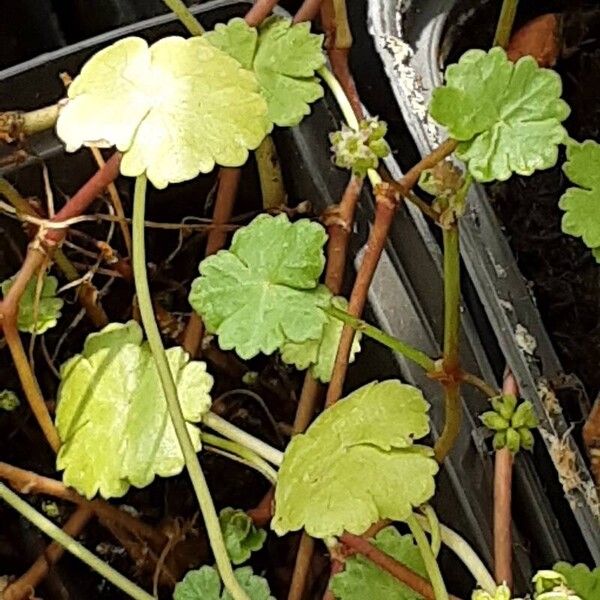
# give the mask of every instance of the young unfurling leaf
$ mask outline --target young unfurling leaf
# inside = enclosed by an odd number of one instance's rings
[[[275,497],[275,513],[271,526],[280,535],[303,528],[313,537],[324,538],[340,535],[344,531],[360,535],[376,521],[386,518],[397,520],[406,519],[415,507],[429,500],[435,489],[434,476],[438,469],[431,448],[413,443],[429,433],[428,405],[417,388],[391,380],[367,384],[326,410],[314,421],[305,434],[295,436],[286,449],[280,471]]]
[[[531,175],[534,171],[554,166],[558,157],[558,145],[566,141],[567,135],[561,123],[569,116],[570,108],[561,98],[562,86],[560,78],[556,72],[539,67],[533,57],[523,57],[515,64],[509,61],[503,49],[496,47],[487,52],[480,50],[468,50],[457,63],[446,68],[446,85],[433,90],[430,108],[431,116],[448,130],[450,136],[459,142],[456,155],[467,163],[469,171],[477,181],[507,180],[512,174]]]
[[[261,549],[266,539],[266,532],[262,529],[257,529],[254,525],[251,519],[244,511],[231,508],[224,508],[219,515],[219,520],[225,543],[229,556],[233,564],[238,565],[248,560],[253,552]]]

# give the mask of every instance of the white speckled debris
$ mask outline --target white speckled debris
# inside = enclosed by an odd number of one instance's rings
[[[523,325],[519,323],[516,325],[515,332],[515,339],[519,348],[527,355],[533,356],[537,347],[537,342],[536,340]]]

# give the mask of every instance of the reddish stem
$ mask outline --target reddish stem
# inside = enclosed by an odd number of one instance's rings
[[[356,317],[360,317],[366,303],[368,291],[376,268],[382,253],[398,204],[398,196],[391,193],[390,187],[394,187],[401,196],[406,195],[416,184],[422,172],[434,166],[453,152],[457,146],[457,142],[453,140],[447,140],[409,170],[401,180],[392,184],[382,184],[376,191],[376,210],[374,222],[370,232],[365,254],[357,275],[350,299],[348,313]],[[341,396],[348,365],[348,361],[354,333],[351,327],[345,326],[343,331],[326,400],[326,406],[330,406],[338,400]]]
[[[48,574],[52,566],[61,558],[65,551],[64,547],[55,542],[52,542],[25,573],[5,589],[2,596],[3,600],[24,600],[33,597],[32,592]],[[63,531],[72,537],[77,536],[92,518],[94,514],[92,510],[84,506],[79,506],[63,526]]]
[[[320,8],[321,6],[322,0],[304,0],[302,4],[296,13],[293,19],[293,23],[297,23],[309,21],[313,21],[319,13]]]
[[[246,13],[245,18],[246,23],[252,27],[257,27],[269,16],[274,8],[278,4],[278,0],[256,0],[250,10]]]
[[[394,217],[399,199],[398,195],[391,193],[391,187],[387,184],[382,184],[376,192],[376,198],[377,204],[374,222],[370,233],[366,251],[357,275],[351,295],[347,312],[354,316],[361,316],[366,303],[368,290],[387,239],[388,233]],[[326,407],[332,406],[341,396],[348,365],[348,361],[354,335],[354,330],[346,325],[343,330],[326,399]]]
[[[224,225],[231,219],[241,176],[241,169],[222,167],[219,172],[217,195],[213,215],[213,225]],[[198,355],[204,332],[203,324],[200,316],[193,311],[185,330],[182,347],[193,357]],[[223,227],[212,227],[209,232],[207,240],[205,256],[213,254],[224,247],[228,233]]]
[[[340,538],[341,542],[353,550],[361,554],[370,560],[375,564],[412,589],[427,600],[435,600],[435,595],[432,587],[427,580],[390,556],[380,550],[364,538],[348,533],[344,533]]]
[[[330,563],[331,561],[330,570],[330,575],[329,582],[331,582],[332,578],[337,574],[342,572],[344,568],[344,563],[336,558],[332,557]],[[331,589],[329,583],[323,596],[323,600],[337,600]]]
[[[508,447],[497,451],[495,455],[494,472],[494,573],[497,584],[505,583],[512,589],[512,527],[511,506],[512,484],[514,458]],[[518,386],[512,373],[507,372],[504,379],[502,393],[518,396]]]

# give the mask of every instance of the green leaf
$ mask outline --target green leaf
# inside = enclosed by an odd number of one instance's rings
[[[583,600],[598,600],[600,597],[600,566],[591,571],[585,564],[571,565],[565,562],[560,562],[554,565],[554,570],[562,574],[566,579],[568,588],[575,592]]]
[[[0,391],[0,409],[9,412],[13,411],[20,406],[20,402],[18,397],[15,392],[5,389]]]
[[[182,581],[175,586],[173,600],[231,600],[231,596],[227,591],[222,589],[222,583],[217,570],[213,567],[205,566],[187,573]],[[240,585],[251,600],[274,600],[270,593],[267,581],[263,578],[253,574],[251,567],[245,567],[234,570],[234,574]]]
[[[537,170],[552,167],[558,159],[558,145],[565,142],[567,135],[561,123],[569,116],[570,108],[561,98],[562,86],[560,78],[556,72],[539,67],[532,57],[523,57],[515,64],[509,61],[503,49],[495,47],[488,52],[480,50],[469,50],[462,56],[457,64],[449,66],[446,71],[446,85],[433,90],[430,112],[432,117],[447,128],[451,137],[460,142],[455,154],[468,164],[468,168],[475,179],[482,182],[507,180],[512,174],[530,175]]]
[[[218,48],[226,52],[239,61],[243,67],[254,71],[268,105],[268,115],[272,122],[280,126],[293,126],[298,124],[304,116],[310,113],[310,104],[323,96],[323,90],[315,75],[315,71],[325,64],[325,59],[322,49],[323,35],[310,34],[310,23],[292,24],[290,19],[273,16],[264,21],[258,31],[247,25],[243,19],[235,18],[224,24],[218,24],[213,32],[208,32],[204,37]]]
[[[343,322],[328,315],[323,328],[321,338],[316,340],[310,340],[300,343],[285,341],[281,348],[282,360],[287,363],[294,365],[297,369],[302,370],[310,368],[313,377],[325,383],[330,381],[337,352],[343,328]],[[360,352],[360,345],[361,333],[356,333],[353,342],[349,362],[353,362],[357,353]],[[346,311],[348,304],[347,300],[340,296],[332,298],[331,303],[336,307]]]
[[[421,596],[410,588],[363,556],[358,554],[347,557],[344,570],[333,577],[331,583],[331,589],[338,600],[416,600],[421,600]],[[377,548],[392,557],[423,577],[427,579],[427,573],[420,553],[411,535],[402,535],[393,527],[387,527],[380,531],[372,542]]]
[[[220,524],[228,553],[233,564],[238,565],[248,560],[253,552],[261,549],[264,544],[267,533],[262,529],[257,529],[254,525],[251,519],[244,511],[231,508],[226,508],[220,511],[219,518]]]
[[[567,145],[567,160],[562,167],[569,180],[578,186],[567,189],[560,199],[559,207],[565,211],[562,220],[562,229],[565,233],[581,238],[586,245],[594,250],[594,257],[600,262],[600,211],[600,145],[594,141],[588,140],[580,144],[574,142]]]
[[[70,152],[83,146],[115,146],[124,154],[120,169],[124,175],[137,176],[145,172],[156,188],[164,188],[170,183],[186,181],[214,169],[215,163],[225,166],[239,166],[246,162],[249,149],[256,149],[270,128],[266,104],[253,73],[241,68],[239,63],[201,37],[183,38],[173,36],[164,38],[149,47],[145,40],[134,36],[122,39],[94,55],[85,65],[68,89],[68,102],[61,109],[56,130]]]
[[[76,355],[62,365],[56,417],[56,424],[62,444],[57,457],[57,469],[64,470],[63,481],[90,499],[99,491],[104,498],[123,496],[132,484],[140,488],[149,485],[156,475],[166,477],[181,473],[184,461],[167,408],[156,366],[147,342],[142,342],[142,331],[137,323],[131,321],[126,324],[111,324],[99,333],[88,337],[82,354]],[[209,394],[213,381],[202,361],[189,362],[189,357],[179,346],[167,350],[168,361],[178,389],[179,399],[194,447],[200,450],[200,432],[195,425],[209,409],[211,402]]]
[[[367,384],[326,410],[315,420],[306,433],[295,436],[286,449],[281,467],[275,497],[275,513],[271,527],[280,535],[304,527],[309,535],[320,538],[340,535],[344,530],[360,535],[372,524],[381,519],[405,520],[411,513],[413,508],[427,501],[435,491],[434,476],[438,469],[430,448],[414,444],[414,440],[424,437],[429,432],[428,405],[418,389],[395,380]]]
[[[201,276],[193,282],[189,300],[193,308],[203,319],[208,331],[218,335],[220,348],[227,350],[234,349],[244,359],[252,358],[259,353],[270,354],[281,347],[287,339],[296,342],[320,338],[327,316],[322,309],[329,304],[331,295],[326,287],[317,284],[324,265],[323,247],[326,240],[325,230],[319,224],[303,219],[291,224],[286,214],[276,216],[260,215],[247,226],[236,232],[229,250],[220,252],[203,260],[200,264]]]
[[[17,323],[18,329],[24,332],[40,334],[55,326],[61,315],[61,311],[64,301],[56,296],[58,281],[54,276],[43,276],[41,294],[38,294],[38,278],[34,277],[29,281],[19,302],[19,311]],[[14,277],[2,282],[1,286],[3,297],[7,295],[14,281]]]

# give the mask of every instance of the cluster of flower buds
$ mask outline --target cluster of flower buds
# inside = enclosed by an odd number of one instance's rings
[[[510,393],[492,399],[491,403],[494,410],[483,413],[480,418],[484,425],[495,432],[493,440],[493,445],[496,450],[506,447],[514,454],[521,448],[528,450],[532,450],[534,439],[531,430],[538,425],[533,406],[530,401],[524,401],[519,404],[516,397]]]
[[[350,169],[356,175],[364,177],[369,169],[376,169],[380,158],[385,158],[391,150],[384,138],[387,131],[387,124],[375,117],[360,121],[358,130],[353,129],[344,124],[341,130],[330,134],[331,147],[334,163],[340,167]]]

